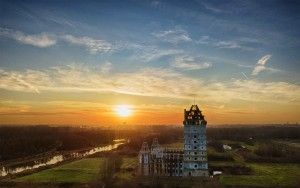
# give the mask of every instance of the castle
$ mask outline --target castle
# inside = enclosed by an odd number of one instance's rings
[[[154,139],[150,149],[146,141],[143,143],[141,149],[139,153],[139,173],[146,176],[149,175],[176,176],[208,176],[207,148],[206,147],[206,122],[200,110],[197,105],[192,105],[189,110],[184,109],[184,119],[183,123],[184,127],[184,148],[173,149],[160,146],[157,139]]]

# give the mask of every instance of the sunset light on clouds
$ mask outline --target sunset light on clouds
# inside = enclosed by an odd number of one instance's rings
[[[104,1],[73,4],[72,2],[48,3],[37,2],[33,3],[11,2],[1,2],[1,7],[7,7],[0,11],[0,124],[60,124],[83,125],[112,125],[124,122],[135,125],[156,124],[181,125],[183,110],[195,101],[205,112],[206,118],[210,124],[284,123],[300,121],[300,92],[299,15],[291,9],[287,13],[287,4],[274,8],[266,2],[259,1],[220,3],[190,1],[183,6],[181,1],[122,1],[118,3],[109,3]],[[289,25],[284,21],[289,18]]]

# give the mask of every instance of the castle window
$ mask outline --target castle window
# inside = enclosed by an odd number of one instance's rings
[[[197,135],[194,135],[194,138],[197,138]]]
[[[195,147],[194,145],[194,149],[197,149],[196,145]]]

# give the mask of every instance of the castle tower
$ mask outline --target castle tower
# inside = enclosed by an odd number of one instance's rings
[[[163,156],[163,148],[159,145],[158,140],[157,138],[154,138],[151,146],[151,154],[155,156],[155,158],[162,158]]]
[[[142,147],[139,153],[139,174],[144,175],[149,175],[150,169],[150,151],[148,145],[148,143],[147,142],[143,142]]]
[[[206,145],[206,125],[207,123],[197,105],[192,105],[189,111],[184,110],[184,122],[183,120],[184,128],[184,148],[183,169],[183,176],[208,176],[207,150]]]
[[[158,140],[157,138],[154,138],[151,147],[151,154],[150,171],[151,173],[159,175],[162,175],[164,170],[163,167],[163,148],[159,145]]]

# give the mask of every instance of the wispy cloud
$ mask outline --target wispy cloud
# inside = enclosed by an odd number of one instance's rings
[[[196,58],[189,56],[180,56],[173,59],[175,60],[171,62],[171,66],[182,70],[191,70],[206,69],[212,66],[211,63],[206,62],[202,62],[202,63],[194,59]]]
[[[267,67],[265,66],[268,61],[271,57],[271,55],[266,55],[264,56],[258,60],[258,62],[256,63],[256,67],[255,65],[253,72],[252,70],[252,75],[257,75],[261,72],[267,70]]]
[[[234,49],[249,50],[253,50],[253,48],[247,45],[248,42],[244,40],[220,40],[214,39],[206,35],[205,35],[203,36],[202,36],[197,40],[196,41],[197,44],[203,44],[211,46],[218,48],[229,49]]]
[[[80,37],[74,36],[70,34],[64,35],[60,37],[54,34],[45,33],[35,34],[29,35],[31,34],[26,34],[20,31],[16,31],[11,29],[3,28],[0,27],[0,38],[1,36],[13,39],[21,43],[30,45],[43,48],[51,46],[56,44],[58,39],[67,42],[71,44],[85,47],[91,54],[99,53],[103,53],[115,51],[117,49],[121,48],[125,48],[124,44],[113,44],[104,40],[97,39],[90,37],[86,36]]]
[[[107,61],[108,62],[106,62],[100,66],[100,72],[104,74],[109,73],[111,71],[112,67],[112,63]]]
[[[204,9],[206,9],[215,13],[220,13],[225,12],[225,11],[218,8],[207,3],[202,2],[201,4],[206,8]]]
[[[4,28],[0,28],[0,36],[2,36],[13,39],[21,43],[30,45],[42,48],[48,47],[53,45],[56,44],[56,40],[54,36],[46,33],[34,34],[26,34],[20,31],[15,31],[11,29]]]
[[[178,55],[183,53],[183,51],[178,49],[167,49],[161,48],[154,46],[140,46],[136,47],[133,47],[132,49],[134,50],[133,57],[131,58],[136,59],[139,61],[148,62],[159,59],[163,57]],[[132,45],[130,46],[132,47]]]
[[[40,79],[41,78],[45,78],[46,75],[42,75],[37,73],[39,72],[35,72],[32,75],[33,71],[28,71],[24,74],[20,74],[19,72],[10,71],[12,72],[7,72],[1,69],[0,70],[0,88],[10,90],[21,91],[30,92],[34,92],[39,93],[39,89],[35,86],[37,84],[38,80],[34,79],[36,78]]]
[[[114,50],[114,46],[110,43],[104,40],[96,39],[89,37],[86,36],[82,37],[78,37],[71,35],[66,35],[62,37],[64,40],[72,44],[82,46],[86,48],[89,52],[93,54],[98,53],[105,52],[109,52]]]
[[[223,48],[233,49],[242,48],[242,46],[236,42],[234,41],[218,41],[220,42],[216,42],[215,45],[216,47]]]
[[[156,32],[152,33],[154,36],[165,41],[170,43],[177,44],[181,42],[188,42],[192,40],[189,35],[188,32],[182,29],[176,29],[172,30],[168,30]]]
[[[162,3],[159,1],[152,1],[150,5],[151,5],[151,7],[157,8],[161,6]]]
[[[223,104],[236,100],[254,101],[291,104],[295,105],[300,104],[299,94],[300,88],[298,85],[284,82],[264,82],[256,80],[234,79],[227,81],[215,81],[205,82],[200,78],[196,78],[190,77],[178,71],[172,69],[152,68],[143,68],[133,72],[114,73],[110,72],[109,78],[105,72],[101,72],[101,66],[92,67],[79,64],[73,64],[66,66],[59,66],[44,70],[8,71],[1,70],[0,77],[0,89],[28,92],[43,92],[47,91],[58,92],[97,92],[101,93],[106,92],[145,96],[162,97],[166,97],[182,99],[192,99],[195,93],[197,98],[203,99],[207,102],[219,102]]]

